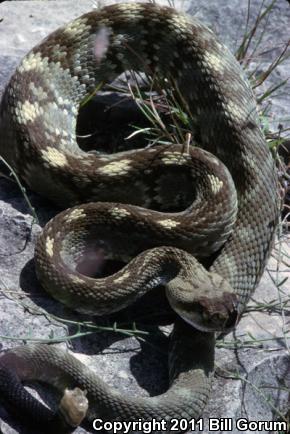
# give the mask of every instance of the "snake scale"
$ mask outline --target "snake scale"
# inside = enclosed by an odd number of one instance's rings
[[[171,8],[149,3],[112,4],[84,15],[55,31],[25,56],[12,77],[3,95],[0,111],[0,152],[30,188],[64,207],[71,207],[60,213],[46,225],[37,243],[35,257],[37,274],[47,292],[73,309],[99,315],[122,309],[146,292],[160,285],[165,287],[169,302],[179,315],[172,332],[169,359],[170,386],[165,394],[153,397],[131,397],[111,389],[70,354],[46,345],[25,345],[8,351],[0,359],[0,388],[7,403],[17,407],[18,414],[38,422],[43,428],[52,413],[34,400],[22,386],[21,381],[36,380],[50,383],[63,392],[64,387],[86,389],[89,406],[87,418],[120,421],[200,417],[209,395],[214,365],[214,331],[231,329],[242,312],[261,276],[271,249],[279,212],[276,171],[257,118],[255,98],[238,62],[209,29],[196,19],[177,12]],[[101,84],[110,82],[125,70],[143,71],[149,68],[153,75],[173,78],[192,116],[198,145],[185,152],[184,145],[156,145],[148,148],[119,152],[114,154],[86,153],[76,143],[76,121],[80,103]],[[111,260],[121,260],[125,265],[109,276],[96,278],[90,267]],[[198,260],[213,257],[208,271]]]

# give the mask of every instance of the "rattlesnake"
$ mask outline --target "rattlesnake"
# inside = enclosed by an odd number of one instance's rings
[[[0,112],[0,152],[29,187],[59,204],[74,207],[62,212],[46,226],[36,245],[36,271],[46,290],[70,307],[83,312],[101,314],[121,309],[145,292],[159,285],[164,285],[171,305],[183,319],[177,319],[172,336],[170,354],[170,388],[161,396],[149,398],[133,398],[112,390],[70,355],[45,345],[30,345],[14,348],[1,357],[0,387],[8,403],[16,403],[21,413],[42,423],[50,414],[31,399],[19,383],[19,379],[36,379],[50,382],[57,387],[72,386],[87,390],[89,403],[88,418],[100,417],[111,420],[149,420],[153,418],[168,420],[174,417],[189,419],[199,417],[209,396],[213,371],[214,331],[232,327],[259,281],[271,248],[278,217],[277,179],[273,161],[259,125],[253,93],[237,61],[208,28],[195,19],[179,13],[171,8],[148,3],[131,3],[108,6],[84,15],[51,34],[22,60],[4,92]],[[114,154],[87,154],[79,148],[76,139],[76,119],[81,101],[97,87],[113,79],[126,69],[144,70],[173,79],[191,115],[198,146],[185,151],[183,145],[158,145],[148,148]],[[97,279],[85,275],[85,264],[90,253],[103,255],[105,260],[116,258],[130,264],[105,279]],[[212,257],[208,273],[195,258]],[[182,181],[183,196],[180,191],[180,183],[171,180],[179,177]],[[103,37],[104,45],[100,56],[98,44]],[[195,296],[193,290],[204,291]]]

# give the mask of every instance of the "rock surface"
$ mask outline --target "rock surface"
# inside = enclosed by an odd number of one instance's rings
[[[289,403],[290,382],[289,315],[290,304],[289,239],[284,239],[277,244],[261,282],[255,293],[248,312],[241,321],[234,335],[227,336],[223,342],[219,341],[216,356],[217,371],[212,395],[204,414],[204,432],[224,432],[228,431],[221,425],[219,431],[208,430],[208,418],[233,418],[233,433],[239,432],[235,426],[236,419],[242,417],[252,421],[271,421],[286,413]],[[31,213],[16,183],[0,177],[0,343],[2,350],[18,344],[15,338],[26,340],[32,338],[48,339],[72,336],[77,332],[77,325],[57,321],[57,317],[80,322],[83,317],[70,312],[44,294],[34,275],[33,257],[34,241],[42,227],[32,223]],[[111,386],[128,393],[151,394],[161,393],[166,387],[166,339],[157,332],[156,326],[146,339],[147,343],[141,341],[141,352],[137,339],[114,333],[106,334],[100,333],[69,340],[66,344]],[[92,9],[94,2],[86,0],[81,2],[65,1],[11,1],[0,4],[0,94],[21,57],[41,39],[62,24]],[[237,0],[227,1],[187,0],[183,2],[184,10],[206,22],[233,51],[238,46],[245,28],[248,1]],[[251,69],[257,67],[263,72],[283,47],[290,18],[290,8],[286,0],[277,0],[266,29],[263,47],[271,48],[262,57],[256,56],[251,60]],[[289,127],[290,95],[289,83],[279,97],[270,97],[271,128],[276,129],[279,123]],[[47,202],[29,191],[29,198],[37,212],[41,226],[58,211]],[[4,434],[27,433],[1,407],[0,412],[0,431]],[[289,77],[290,59],[282,64],[265,84],[263,89]],[[261,4],[261,0],[252,0],[249,22],[253,23]],[[88,432],[80,427],[76,433]]]

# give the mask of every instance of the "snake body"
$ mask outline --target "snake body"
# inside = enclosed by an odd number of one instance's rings
[[[3,96],[0,111],[0,152],[29,187],[59,204],[74,207],[62,212],[46,226],[36,245],[36,270],[45,290],[72,308],[88,313],[101,314],[121,309],[145,292],[164,284],[170,304],[184,320],[177,320],[173,331],[169,358],[170,386],[167,392],[157,397],[133,398],[112,390],[71,355],[45,345],[31,345],[14,348],[0,358],[0,387],[10,403],[15,401],[24,414],[31,415],[36,407],[40,422],[48,413],[37,405],[17,381],[34,379],[49,382],[60,389],[77,386],[88,391],[89,408],[88,419],[99,417],[112,420],[141,420],[199,417],[208,398],[213,370],[214,337],[212,331],[232,327],[236,312],[241,314],[264,269],[272,244],[278,217],[277,177],[273,162],[258,121],[253,93],[237,61],[208,28],[197,20],[177,12],[173,9],[148,3],[113,4],[84,15],[51,34],[25,57],[10,80]],[[194,121],[198,146],[185,153],[182,145],[162,145],[110,155],[106,154],[90,155],[79,149],[76,138],[76,119],[80,103],[102,83],[111,81],[127,68],[141,71],[149,67],[152,74],[173,77]],[[129,264],[108,277],[96,279],[93,272],[84,268],[92,252],[96,262],[96,252],[102,252],[106,260],[117,259]],[[194,258],[209,257],[215,254],[208,271]],[[197,296],[192,295],[195,289],[203,292]],[[180,175],[182,183],[173,182]],[[192,324],[201,330],[193,330]]]

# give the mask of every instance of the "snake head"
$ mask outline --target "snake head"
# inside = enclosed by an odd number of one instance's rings
[[[238,298],[229,283],[216,273],[209,272],[204,272],[202,276],[197,276],[197,282],[193,279],[187,280],[183,280],[178,277],[172,280],[167,287],[167,296],[172,308],[176,311],[181,318],[198,330],[205,332],[222,332],[226,333],[233,329],[237,323],[239,318],[238,303]]]
[[[234,328],[237,323],[238,317],[238,300],[236,294],[228,292],[224,292],[219,296],[215,297],[211,299],[205,297],[201,297],[199,301],[199,306],[201,310],[201,318],[205,328],[209,331],[220,331],[227,332]]]
[[[209,298],[202,296],[191,305],[191,311],[187,312],[183,311],[180,315],[183,319],[197,329],[204,332],[209,332],[218,331],[227,333],[234,328],[238,321],[237,297],[234,293],[225,292],[220,296]]]

